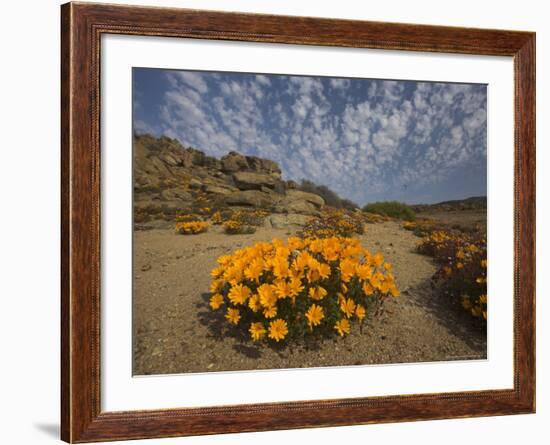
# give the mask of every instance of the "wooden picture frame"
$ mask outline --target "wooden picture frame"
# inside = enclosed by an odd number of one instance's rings
[[[61,255],[61,438],[70,443],[329,426],[530,413],[535,412],[535,33],[311,18],[83,3],[67,3],[61,7],[61,172],[62,232]],[[119,412],[102,412],[100,402],[100,180],[100,39],[103,34],[117,34],[258,42],[506,56],[513,56],[515,76],[514,318],[514,389],[324,400],[198,408]]]

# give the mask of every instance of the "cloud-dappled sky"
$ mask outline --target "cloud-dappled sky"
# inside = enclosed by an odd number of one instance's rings
[[[380,200],[398,200],[411,203],[430,203],[486,194],[487,85],[386,80],[185,71],[133,68],[134,132],[176,138],[185,146],[191,146],[218,158],[230,151],[272,159],[280,164],[285,179],[308,179],[328,186],[342,196],[360,204]]]

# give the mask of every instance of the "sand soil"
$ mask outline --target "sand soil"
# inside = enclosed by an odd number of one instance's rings
[[[190,236],[177,235],[170,229],[136,231],[134,241],[134,298],[133,311],[134,375],[194,372],[352,365],[476,359],[486,359],[486,334],[466,313],[438,295],[430,280],[436,268],[430,258],[413,252],[419,239],[395,222],[368,225],[366,234],[359,237],[364,245],[374,252],[380,251],[393,264],[397,283],[402,292],[400,298],[387,300],[382,313],[372,318],[362,329],[352,324],[352,333],[347,337],[283,348],[256,345],[226,325],[221,311],[212,311],[208,306],[209,271],[214,267],[219,256],[261,240],[266,241],[290,236],[292,231],[260,227],[254,235],[225,235],[215,226],[207,233]]]

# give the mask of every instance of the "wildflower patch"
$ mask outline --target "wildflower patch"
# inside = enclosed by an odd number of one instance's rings
[[[386,262],[380,253],[372,254],[360,244],[359,240],[345,237],[307,238],[290,237],[287,241],[274,240],[270,243],[260,242],[217,259],[218,267],[212,270],[210,306],[212,310],[223,311],[228,324],[239,327],[246,332],[252,341],[281,343],[309,336],[345,336],[351,332],[352,323],[362,325],[370,311],[384,299],[391,296],[398,297],[400,293],[396,285],[391,263]]]
[[[459,300],[461,306],[473,316],[482,320],[487,320],[487,245],[485,233],[466,234],[462,233],[454,233],[442,230],[437,230],[424,237],[418,248],[419,252],[433,257],[440,267],[434,276],[434,280],[440,284],[443,293]]]

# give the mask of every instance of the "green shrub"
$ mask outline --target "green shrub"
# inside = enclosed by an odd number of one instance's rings
[[[382,202],[377,202],[368,204],[363,207],[363,211],[399,219],[409,221],[415,220],[415,213],[411,207],[406,204],[395,201],[384,201]]]

